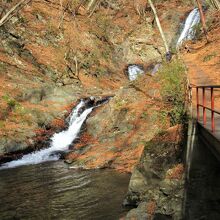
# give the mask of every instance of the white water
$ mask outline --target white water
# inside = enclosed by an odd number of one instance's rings
[[[183,30],[177,42],[177,48],[186,40],[192,40],[195,36],[195,28],[194,30],[195,25],[199,24],[200,20],[200,16],[198,8],[196,8],[192,10],[188,16],[185,22]]]
[[[144,70],[140,67],[137,65],[130,65],[132,66],[128,66],[128,76],[130,81],[131,81],[135,80],[138,76],[139,75],[143,74],[144,72]]]
[[[20,159],[3,164],[4,165],[0,168],[10,168],[24,165],[35,164],[41,163],[47,161],[51,161],[58,160],[60,156],[51,154],[57,151],[66,151],[75,138],[76,138],[80,131],[81,127],[83,123],[91,112],[93,108],[93,107],[86,109],[80,114],[80,109],[85,105],[84,101],[81,101],[76,107],[71,114],[68,129],[63,131],[59,133],[55,133],[51,139],[51,143],[49,148],[45,149],[25,155]]]

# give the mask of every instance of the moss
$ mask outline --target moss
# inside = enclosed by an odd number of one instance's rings
[[[203,58],[203,62],[207,62],[216,57],[217,55],[217,53],[215,52],[212,53],[207,55]]]

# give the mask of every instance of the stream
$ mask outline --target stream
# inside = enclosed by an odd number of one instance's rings
[[[0,170],[0,220],[13,219],[31,219],[36,220],[59,219],[65,219],[69,220],[82,219],[98,219],[113,220],[118,219],[124,212],[122,205],[123,200],[126,194],[130,175],[126,174],[121,174],[111,170],[102,170],[84,171],[69,169],[68,166],[61,161],[52,161],[44,163],[18,167],[8,170],[9,169]]]
[[[59,160],[60,154],[68,152],[69,147],[78,136],[82,126],[85,121],[94,108],[106,102],[107,98],[97,101],[92,97],[80,101],[78,105],[74,108],[68,119],[68,128],[52,136],[50,144],[47,148],[25,155],[21,158],[4,164],[0,167],[0,220],[13,219],[92,219],[119,219],[124,212],[122,204],[127,191],[130,176],[127,174],[121,174],[111,170],[100,170],[86,171],[70,169],[68,165]]]

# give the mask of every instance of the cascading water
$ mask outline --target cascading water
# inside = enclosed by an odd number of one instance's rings
[[[63,131],[59,133],[55,133],[51,139],[51,143],[49,148],[40,150],[41,151],[34,152],[30,154],[24,155],[21,159],[13,161],[3,164],[2,169],[9,168],[11,168],[24,165],[41,163],[47,161],[51,161],[58,160],[60,155],[54,154],[54,152],[61,151],[67,151],[70,144],[76,139],[78,134],[79,134],[81,127],[83,123],[86,119],[93,109],[93,107],[86,108],[85,102],[82,99],[81,101],[72,112],[70,116],[69,125],[68,129]]]
[[[143,68],[139,65],[133,64],[134,65],[129,65],[127,70],[129,79],[131,81],[135,80],[138,76],[139,75],[145,74],[144,73],[144,72]]]
[[[195,32],[196,32],[194,28],[195,28],[195,25],[199,24],[200,20],[200,17],[199,10],[200,9],[196,8],[192,10],[188,16],[185,22],[183,30],[177,42],[176,48],[177,46],[177,48],[181,46],[182,43],[186,40],[192,40],[195,36]]]

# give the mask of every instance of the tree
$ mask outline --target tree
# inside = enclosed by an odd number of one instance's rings
[[[205,20],[205,16],[203,11],[202,6],[200,2],[200,0],[196,0],[199,10],[200,14],[201,20],[203,31],[208,42],[207,29]]]
[[[148,1],[153,12],[155,17],[156,23],[160,33],[162,39],[166,50],[166,60],[169,61],[171,60],[171,53],[169,49],[167,41],[162,28],[161,25],[159,18],[157,14],[156,8],[155,8],[153,3],[152,0],[148,0]]]

